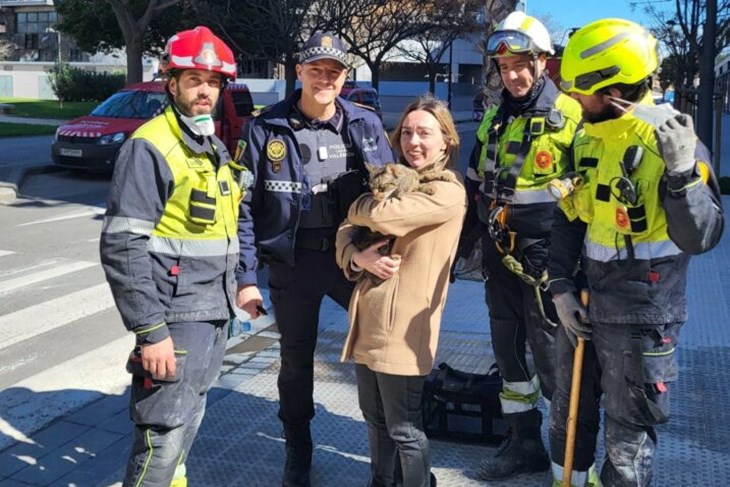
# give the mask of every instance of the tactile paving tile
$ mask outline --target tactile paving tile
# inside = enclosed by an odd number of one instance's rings
[[[693,258],[690,268],[688,295],[690,318],[682,330],[678,352],[680,371],[679,383],[671,385],[672,401],[670,423],[658,428],[659,440],[652,487],[727,486],[730,478],[730,381],[726,378],[730,367],[730,301],[726,297],[730,284],[730,235],[726,235],[718,248],[707,254]],[[211,405],[188,462],[190,485],[266,487],[280,485],[284,458],[284,442],[281,438],[282,426],[277,416],[278,406],[277,376],[279,368],[278,343],[260,352],[268,359],[266,367],[236,385],[231,393]],[[311,484],[318,487],[365,486],[369,477],[369,454],[365,424],[358,407],[353,364],[338,362],[347,329],[346,313],[331,301],[326,301],[322,308],[321,324],[315,363],[315,417],[311,425],[315,449]],[[482,283],[456,281],[450,289],[435,363],[446,362],[465,371],[484,373],[492,362],[491,340]],[[432,466],[440,487],[507,486],[543,487],[550,485],[548,473],[522,475],[505,482],[485,482],[475,478],[479,462],[496,451],[496,446],[431,440]],[[604,454],[601,429],[596,457],[599,468]],[[547,440],[547,423],[543,427],[543,436]]]

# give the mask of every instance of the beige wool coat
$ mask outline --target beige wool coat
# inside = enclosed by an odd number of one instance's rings
[[[450,270],[454,257],[467,206],[465,190],[460,176],[452,170],[443,170],[447,180],[425,183],[434,190],[432,196],[421,192],[409,192],[397,199],[393,197],[378,203],[369,193],[361,196],[350,207],[348,217],[339,228],[336,241],[337,261],[349,280],[358,280],[349,305],[349,331],[341,358],[343,362],[354,358],[355,363],[363,364],[375,372],[409,376],[429,374],[433,366],[439,335],[441,317],[447,294]],[[363,272],[354,271],[349,264],[356,249],[351,242],[355,226],[365,226],[383,234],[396,236],[391,254],[400,254],[402,259],[399,271],[390,278],[377,285]]]

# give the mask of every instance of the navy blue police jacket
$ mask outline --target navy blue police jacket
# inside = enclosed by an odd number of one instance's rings
[[[312,187],[305,173],[302,161],[302,153],[290,122],[292,108],[301,96],[301,90],[297,90],[291,97],[265,108],[244,125],[236,156],[237,162],[246,168],[243,184],[248,191],[240,206],[238,235],[240,250],[240,260],[236,278],[239,285],[255,284],[259,258],[274,259],[293,265],[296,234],[300,216]],[[379,166],[396,160],[381,121],[374,112],[338,97],[336,101],[343,117],[342,136],[353,156],[348,158],[348,170],[365,171],[364,164]],[[347,212],[345,208],[343,218]]]

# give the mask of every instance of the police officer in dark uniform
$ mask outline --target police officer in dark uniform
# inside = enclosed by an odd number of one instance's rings
[[[280,400],[279,416],[284,424],[287,455],[283,478],[283,486],[308,486],[312,452],[312,444],[309,424],[314,415],[313,394],[313,357],[316,344],[320,308],[323,297],[328,296],[345,309],[348,305],[353,287],[336,265],[334,244],[335,234],[351,203],[366,187],[365,163],[379,166],[395,160],[382,124],[374,112],[346,101],[338,97],[347,75],[347,48],[340,39],[328,33],[316,33],[304,44],[296,69],[302,87],[289,98],[264,109],[244,127],[237,156],[238,162],[252,172],[251,191],[241,205],[239,235],[241,254],[238,282],[237,305],[256,318],[263,300],[256,284],[256,271],[260,260],[269,265],[269,287],[277,325],[281,335],[281,368],[278,380]]]

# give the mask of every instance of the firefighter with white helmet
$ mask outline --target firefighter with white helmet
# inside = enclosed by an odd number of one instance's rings
[[[499,72],[504,85],[500,104],[487,111],[479,127],[467,174],[467,187],[471,203],[465,226],[467,233],[478,225],[482,234],[486,291],[494,355],[503,379],[503,390],[500,396],[503,416],[509,427],[509,435],[495,456],[483,459],[478,474],[486,480],[506,479],[523,472],[543,471],[549,469],[550,461],[541,438],[542,413],[536,408],[540,396],[550,400],[554,383],[553,328],[557,319],[552,303],[543,290],[546,274],[550,227],[556,204],[546,190],[547,182],[564,172],[568,165],[568,150],[580,118],[580,109],[576,102],[560,93],[546,72],[547,55],[554,53],[549,34],[541,21],[522,12],[513,12],[505,18],[487,40],[486,50]],[[529,344],[534,360],[534,368],[527,363],[526,349]],[[471,249],[461,248],[459,255],[465,257]]]
[[[237,75],[233,52],[205,26],[178,33],[168,41],[160,67],[166,76],[170,103],[163,113],[141,126],[122,146],[116,161],[100,243],[102,265],[125,326],[136,335],[136,345],[126,366],[132,377],[130,413],[135,425],[134,439],[123,486],[186,486],[185,461],[203,417],[207,392],[217,376],[223,359],[229,321],[233,315],[236,287],[235,276],[239,250],[236,233],[239,201],[242,197],[240,167],[232,166],[224,143],[216,137],[212,114],[223,86]]]
[[[705,252],[717,245],[723,231],[724,219],[717,183],[711,169],[709,151],[696,137],[690,116],[653,106],[651,77],[659,65],[656,39],[643,27],[624,19],[603,19],[584,26],[572,35],[564,51],[561,68],[562,87],[582,105],[585,124],[576,134],[571,158],[581,183],[563,197],[552,228],[549,270],[550,289],[562,325],[556,335],[557,376],[550,421],[550,446],[555,486],[561,485],[564,477],[566,433],[576,336],[585,340],[573,463],[570,479],[571,486],[647,486],[651,484],[653,459],[657,442],[656,425],[669,421],[669,393],[678,376],[675,352],[681,326],[687,318],[686,280],[690,255]],[[604,407],[605,457],[599,478],[594,466],[601,403]],[[589,293],[587,306],[578,301],[574,272],[579,260]]]

